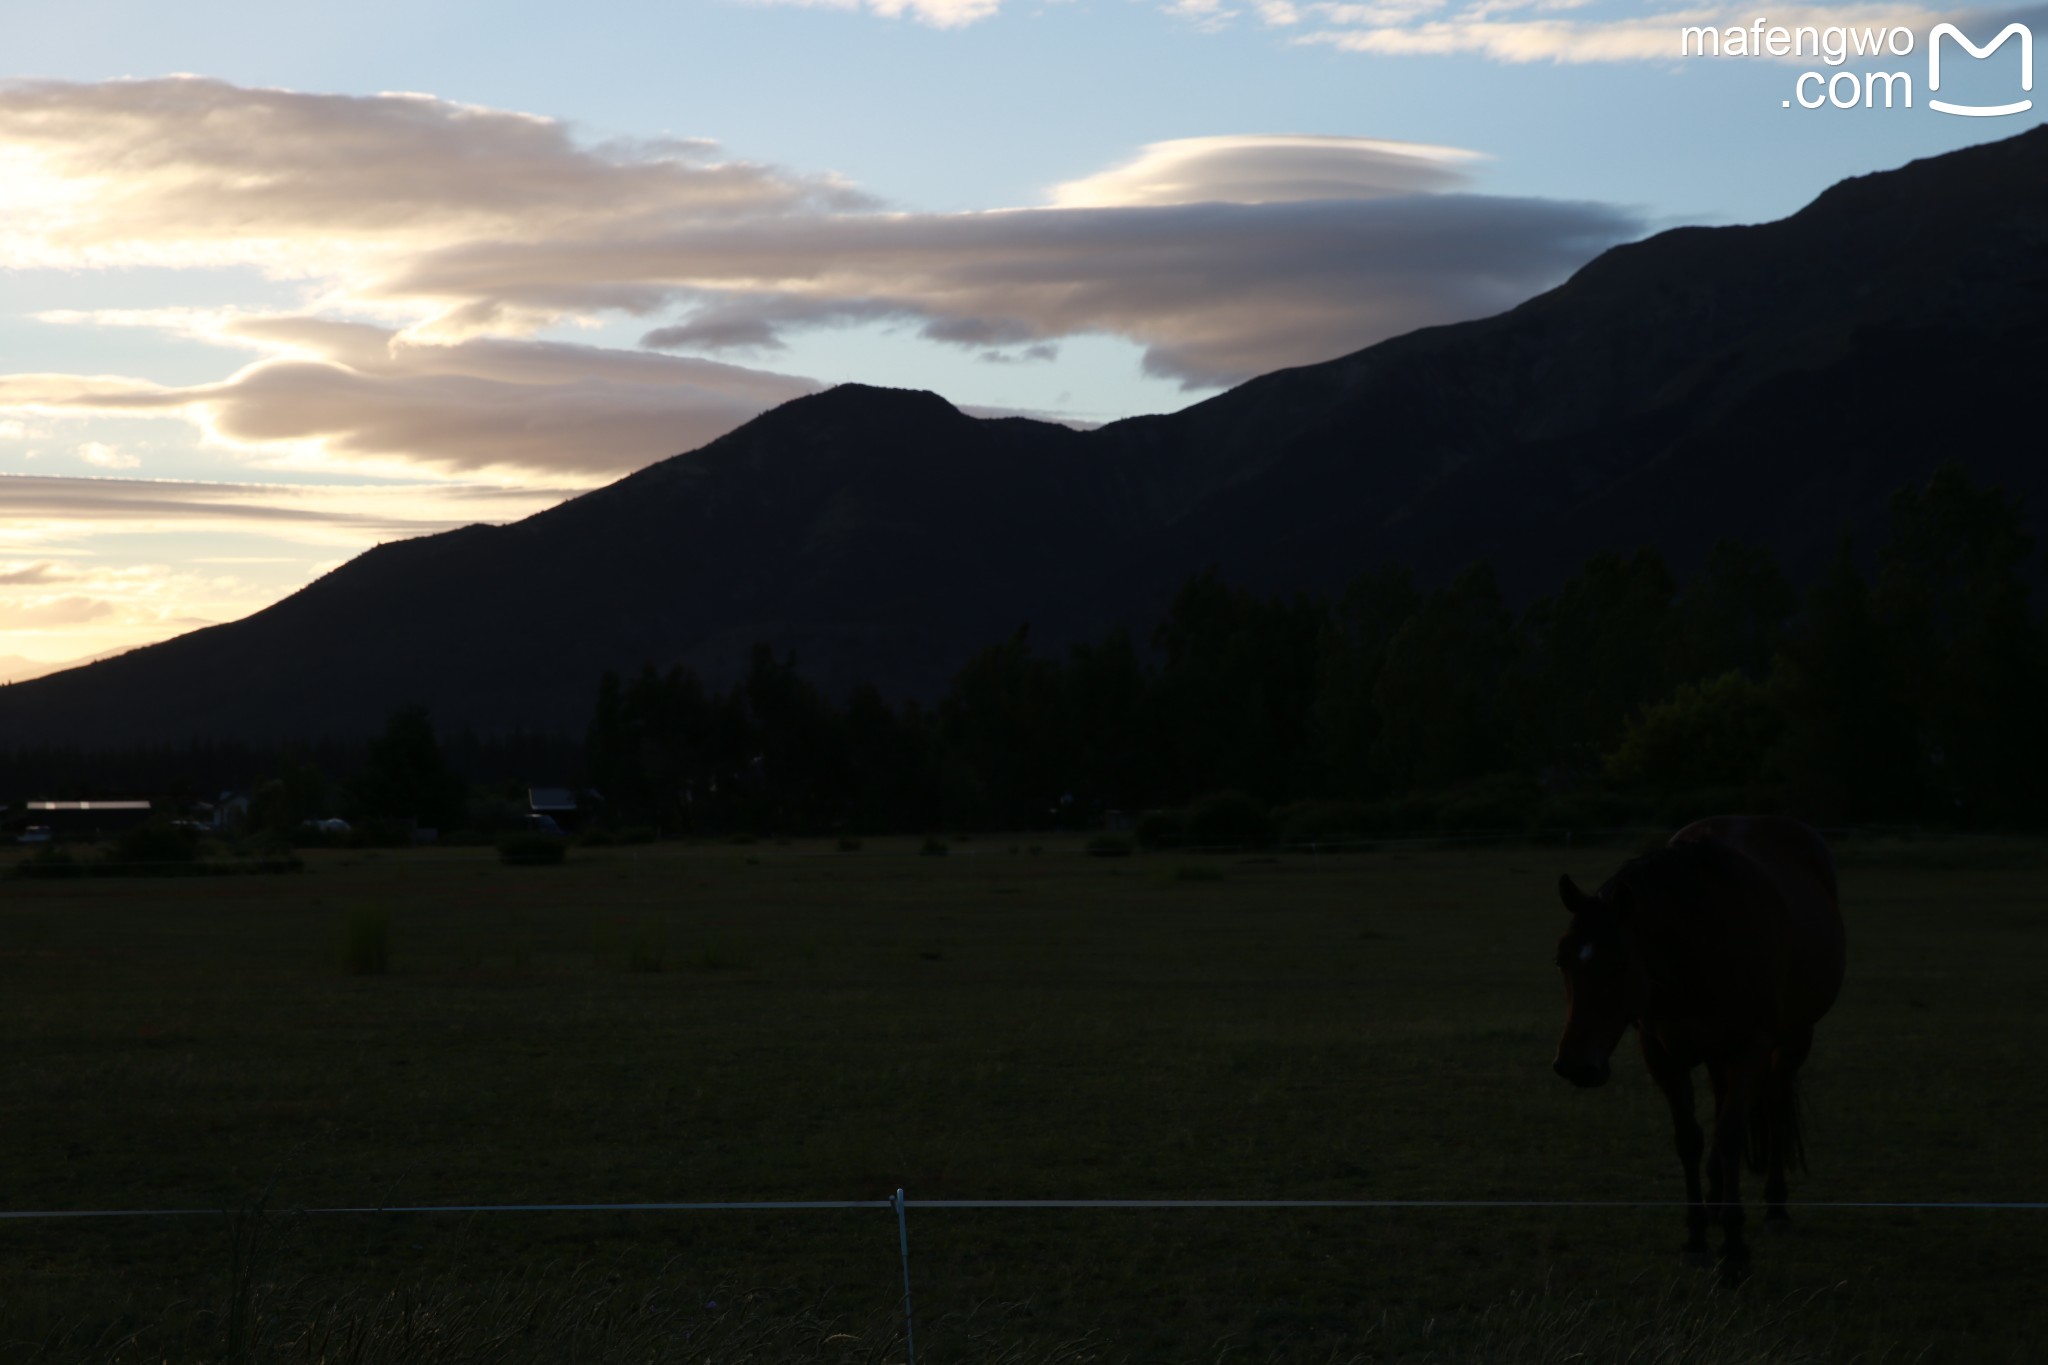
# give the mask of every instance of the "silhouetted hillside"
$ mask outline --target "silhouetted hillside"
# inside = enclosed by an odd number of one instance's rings
[[[1407,563],[1429,582],[1485,558],[1517,601],[1554,586],[1598,550],[1654,545],[1684,571],[1719,537],[1755,540],[1801,580],[1815,572],[1846,526],[1873,538],[1891,493],[1949,461],[2025,497],[2036,528],[2048,503],[2036,392],[2048,364],[2048,128],[1839,184],[1790,219],[1761,226],[1681,229],[1605,253],[1561,287],[1495,319],[1424,330],[1327,363],[1267,375],[1181,412],[1082,432],[1022,419],[973,420],[931,394],[850,385],[790,402],[723,438],[512,526],[476,527],[377,548],[254,617],[0,691],[0,743],[178,741],[194,735],[258,738],[369,733],[398,702],[424,702],[447,727],[580,729],[602,669],[687,663],[711,678],[732,677],[756,640],[796,652],[806,674],[834,687],[869,679],[893,694],[929,695],[973,650],[1031,623],[1033,641],[1052,643],[1156,617],[1174,586],[1206,565],[1255,590],[1327,587],[1382,561]]]

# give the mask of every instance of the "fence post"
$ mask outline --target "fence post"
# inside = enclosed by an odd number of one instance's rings
[[[916,1365],[910,1278],[908,1256],[907,1223],[904,1192],[900,1187],[894,1194],[892,1202],[898,1217],[904,1293],[903,1303],[904,1307],[906,1339],[906,1365]]]

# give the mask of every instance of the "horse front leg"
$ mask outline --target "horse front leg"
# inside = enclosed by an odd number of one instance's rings
[[[1685,1259],[1689,1265],[1705,1267],[1713,1263],[1707,1235],[1710,1220],[1702,1191],[1700,1168],[1705,1146],[1704,1136],[1697,1120],[1691,1067],[1680,1063],[1650,1029],[1642,1032],[1643,1051],[1650,1073],[1667,1100],[1671,1114],[1675,1146],[1684,1177],[1687,1197]]]

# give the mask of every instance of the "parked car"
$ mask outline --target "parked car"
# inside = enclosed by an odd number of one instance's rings
[[[51,827],[46,825],[32,825],[27,827],[18,838],[17,842],[21,844],[47,844],[53,841],[53,831]]]

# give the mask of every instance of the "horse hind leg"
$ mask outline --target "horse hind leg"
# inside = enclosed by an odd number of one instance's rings
[[[1789,1138],[1786,1128],[1794,1120],[1790,1111],[1795,1099],[1788,1084],[1781,1088],[1774,1079],[1773,1092],[1767,1100],[1770,1110],[1767,1120],[1767,1166],[1764,1185],[1765,1213],[1763,1228],[1767,1235],[1781,1235],[1791,1230],[1791,1223],[1786,1206],[1788,1190],[1786,1174]]]
[[[1717,1100],[1713,1138],[1707,1159],[1709,1182],[1707,1201],[1711,1215],[1720,1223],[1724,1238],[1719,1262],[1723,1279],[1732,1285],[1747,1280],[1751,1258],[1744,1234],[1746,1221],[1740,1193],[1740,1173],[1750,1138],[1749,1123],[1762,1057],[1753,1062],[1746,1058],[1724,1065],[1709,1065]]]
[[[1708,1241],[1709,1216],[1702,1191],[1700,1168],[1705,1149],[1704,1135],[1696,1118],[1693,1081],[1690,1068],[1677,1065],[1645,1034],[1645,1053],[1653,1078],[1667,1099],[1671,1112],[1675,1145],[1684,1176],[1687,1201],[1687,1238],[1683,1254],[1687,1265],[1703,1268],[1711,1267],[1714,1258]]]
[[[1792,1229],[1787,1207],[1787,1168],[1804,1162],[1796,1073],[1810,1046],[1811,1034],[1809,1029],[1773,1055],[1765,1096],[1767,1131],[1764,1230],[1770,1234],[1784,1234]]]

